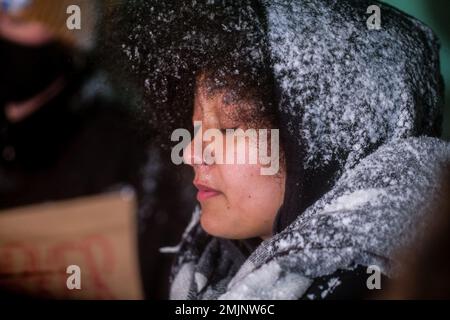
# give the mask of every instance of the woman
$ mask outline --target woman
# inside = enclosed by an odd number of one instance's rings
[[[433,188],[438,180],[442,164],[449,161],[449,145],[431,136],[439,136],[442,104],[442,82],[439,70],[438,45],[433,33],[421,23],[383,4],[379,4],[382,15],[382,30],[368,30],[366,10],[374,1],[247,1],[238,3],[223,1],[196,1],[176,6],[148,1],[135,11],[132,32],[122,46],[130,61],[132,73],[143,85],[147,110],[151,110],[151,124],[172,129],[189,115],[208,129],[219,129],[226,135],[226,129],[280,129],[280,169],[276,175],[260,176],[261,164],[219,164],[199,159],[187,146],[185,160],[193,165],[200,204],[182,238],[171,276],[171,299],[291,299],[362,298],[366,292],[367,266],[376,265],[384,276],[394,276],[397,265],[391,255],[396,249],[409,243],[421,226],[426,208],[436,195]]]

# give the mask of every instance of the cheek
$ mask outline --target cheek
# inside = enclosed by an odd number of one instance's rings
[[[222,200],[217,202],[214,219],[210,224],[215,223],[217,227],[223,230],[223,235],[235,238],[245,238],[265,235],[271,231],[274,219],[282,201],[282,191],[280,183],[274,176],[261,176],[259,165],[223,165],[217,167],[222,179],[224,196]]]
[[[231,204],[234,207],[239,208],[241,213],[241,220],[246,220],[250,223],[260,222],[261,223],[271,223],[281,205],[282,191],[279,181],[273,176],[264,176],[260,174],[260,165],[246,165],[241,168],[242,172],[240,172],[236,187],[237,192],[234,196]]]
[[[260,174],[258,165],[224,165],[218,167],[224,186],[224,192],[227,199],[233,207],[239,206],[239,201],[246,201],[242,203],[242,205],[257,196],[257,190],[256,185],[258,182]]]
[[[216,183],[220,181],[218,186],[224,194],[203,204],[201,221],[205,230],[213,235],[226,238],[239,239],[270,236],[274,220],[283,200],[284,182],[279,177],[261,174],[261,164],[248,164],[250,157],[257,155],[258,151],[255,144],[249,144],[239,150],[245,150],[246,164],[233,164],[215,165],[213,169]],[[234,154],[236,160],[240,144],[236,143],[234,151],[228,153]]]

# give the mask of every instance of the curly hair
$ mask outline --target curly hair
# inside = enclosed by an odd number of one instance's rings
[[[136,96],[137,116],[142,122],[142,129],[152,133],[152,139],[167,147],[171,132],[178,127],[192,128],[191,122],[196,81],[199,75],[203,73],[208,93],[227,92],[227,99],[251,102],[256,108],[251,114],[244,112],[235,112],[241,117],[241,121],[248,123],[255,127],[264,123],[276,128],[275,93],[272,66],[268,53],[265,19],[258,1],[248,0],[240,1],[216,0],[185,2],[163,2],[151,0],[143,1],[130,0],[120,6],[110,10],[105,35],[100,46],[104,63],[121,82],[128,84],[126,90],[131,91]]]

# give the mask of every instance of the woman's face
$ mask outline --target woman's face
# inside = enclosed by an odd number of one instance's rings
[[[282,164],[277,175],[262,175],[259,161],[255,164],[250,164],[248,160],[243,164],[206,164],[204,159],[194,159],[196,155],[193,146],[196,140],[205,148],[210,142],[204,143],[200,134],[196,134],[192,142],[186,147],[184,154],[186,162],[193,166],[195,173],[194,184],[198,190],[197,198],[202,207],[201,224],[205,231],[214,236],[232,239],[244,239],[258,237],[265,239],[271,237],[275,217],[283,201],[285,181],[285,175]],[[203,133],[209,129],[219,129],[223,134],[225,141],[225,129],[270,129],[269,127],[261,128],[249,127],[248,121],[241,120],[235,115],[250,114],[254,120],[257,115],[256,108],[250,103],[236,101],[230,102],[227,98],[227,92],[208,95],[201,81],[197,86],[194,109],[193,122],[201,121]],[[245,153],[254,152],[257,145],[250,146],[244,138]],[[239,149],[238,144],[244,142],[233,138],[234,147],[231,152],[237,153]],[[223,154],[230,153],[230,146],[224,143]],[[185,152],[189,147],[191,152]],[[193,160],[197,160],[197,165]]]

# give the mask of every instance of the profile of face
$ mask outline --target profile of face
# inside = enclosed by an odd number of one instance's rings
[[[201,159],[193,159],[200,156],[192,150],[196,141],[204,145],[202,138],[198,133],[184,150],[185,163],[191,164],[195,172],[194,185],[198,188],[197,198],[201,206],[201,225],[206,232],[214,236],[231,239],[245,239],[258,237],[266,239],[271,237],[273,224],[277,213],[283,201],[285,184],[285,173],[282,164],[277,175],[261,175],[261,162],[251,163],[216,164]],[[230,102],[228,98],[229,94],[226,89],[220,92],[209,93],[201,77],[197,81],[194,105],[193,122],[201,121],[203,130],[218,129],[224,136],[228,134],[225,129],[239,129],[246,130],[253,127],[245,119],[261,117],[252,103],[237,99]],[[245,143],[244,149],[246,153],[253,152],[249,141],[233,139],[234,144]],[[237,153],[240,147],[235,145],[231,152]],[[223,149],[230,148],[230,144],[224,144]],[[225,155],[230,150],[222,150]],[[236,116],[246,114],[250,117]]]

